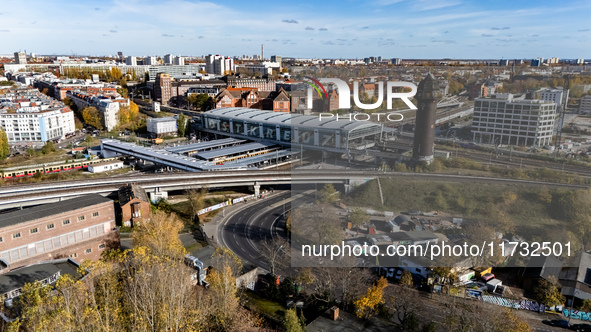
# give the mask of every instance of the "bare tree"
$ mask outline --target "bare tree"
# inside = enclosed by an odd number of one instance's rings
[[[282,238],[273,238],[271,239],[265,239],[260,242],[260,252],[264,260],[268,263],[271,275],[276,276],[277,271],[279,271],[283,268],[288,264],[290,259],[289,254],[290,250],[289,243]]]

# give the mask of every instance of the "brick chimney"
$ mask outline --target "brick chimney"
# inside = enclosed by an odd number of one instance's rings
[[[339,315],[339,308],[337,306],[333,306],[330,310],[330,318],[335,321],[338,319]]]

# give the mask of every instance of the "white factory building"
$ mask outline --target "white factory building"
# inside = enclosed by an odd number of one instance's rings
[[[515,99],[512,94],[497,94],[489,98],[475,98],[474,113],[472,128],[473,140],[477,143],[500,145],[543,146],[551,144],[556,113],[556,103],[550,101]]]

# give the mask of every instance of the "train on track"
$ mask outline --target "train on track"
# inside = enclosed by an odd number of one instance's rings
[[[49,174],[66,171],[87,169],[89,165],[93,165],[107,161],[111,161],[118,160],[117,156],[112,158],[78,161],[69,162],[61,164],[41,165],[25,166],[16,168],[0,169],[0,178],[5,179],[12,179],[33,176],[38,173],[41,174]]]

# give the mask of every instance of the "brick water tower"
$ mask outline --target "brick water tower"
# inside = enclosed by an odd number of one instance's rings
[[[416,120],[412,160],[415,162],[425,162],[429,164],[433,161],[434,155],[434,144],[435,132],[436,112],[437,102],[442,98],[442,93],[436,80],[430,72],[418,85],[417,92],[415,97],[418,102],[416,114]]]

